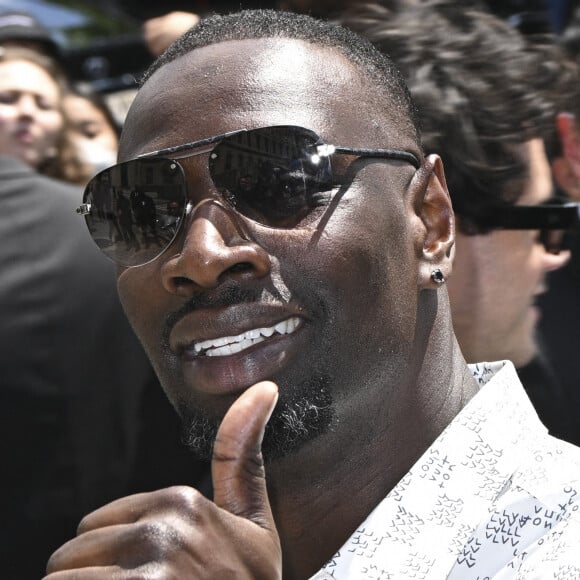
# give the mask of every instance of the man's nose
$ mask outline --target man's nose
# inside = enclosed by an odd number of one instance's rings
[[[243,229],[243,225],[234,211],[215,200],[210,199],[198,204],[186,218],[183,245],[180,252],[166,261],[162,268],[163,285],[169,292],[187,297],[198,288],[208,289],[216,287],[228,277],[238,279],[259,278],[265,276],[270,270],[270,258],[268,253],[259,245],[249,240]]]

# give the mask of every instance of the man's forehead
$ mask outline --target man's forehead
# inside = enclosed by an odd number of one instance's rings
[[[375,132],[377,141],[360,143],[369,146],[385,146],[384,137],[394,125],[390,117],[395,111],[389,112],[388,101],[376,86],[336,48],[326,47],[299,40],[278,38],[228,41],[210,45],[186,54],[156,71],[140,91],[125,122],[130,136],[125,135],[121,149],[124,156],[126,144],[134,155],[133,144],[139,144],[144,151],[202,138],[232,130],[278,124],[298,124],[322,133],[332,125],[343,133],[335,138],[362,139]],[[391,145],[401,145],[393,138]]]

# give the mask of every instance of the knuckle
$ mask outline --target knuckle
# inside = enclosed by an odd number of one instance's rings
[[[177,512],[182,513],[188,513],[192,511],[196,505],[198,505],[202,497],[201,493],[196,489],[186,486],[174,486],[168,489],[170,503]]]

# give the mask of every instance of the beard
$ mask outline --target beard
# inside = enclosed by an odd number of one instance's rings
[[[312,377],[293,389],[280,388],[280,398],[265,429],[262,450],[264,462],[269,463],[280,459],[296,451],[328,430],[334,419],[334,409],[330,388],[330,378],[326,374]],[[182,407],[179,411],[182,421],[182,438],[184,443],[196,456],[205,461],[211,461],[214,441],[221,421],[209,417],[201,410]]]

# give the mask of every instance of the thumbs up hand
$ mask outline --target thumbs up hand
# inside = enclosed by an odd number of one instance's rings
[[[174,487],[119,499],[86,516],[80,524],[77,537],[63,546],[52,555],[47,566],[47,580],[151,577],[205,579],[225,578],[274,580],[282,577],[281,547],[268,499],[261,449],[264,430],[277,400],[277,386],[270,382],[262,382],[251,387],[238,398],[227,412],[217,433],[212,461],[214,501],[210,501],[191,487]]]

